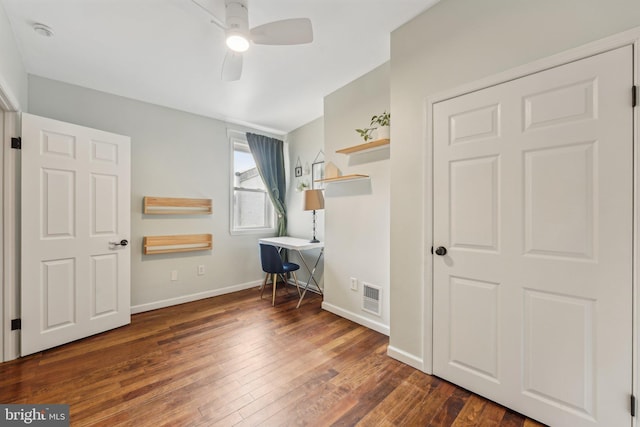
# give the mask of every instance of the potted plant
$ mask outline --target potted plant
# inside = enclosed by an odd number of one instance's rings
[[[373,133],[375,130],[375,137],[378,139],[390,139],[390,113],[385,111],[381,114],[372,116],[370,123],[370,127],[361,129],[355,129],[356,131],[363,139],[366,142],[375,138]]]
[[[385,111],[381,114],[372,116],[370,126],[375,126],[377,129],[377,139],[390,139],[390,113]]]

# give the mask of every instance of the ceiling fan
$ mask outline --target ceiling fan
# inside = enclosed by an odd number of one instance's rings
[[[291,45],[311,43],[313,39],[313,32],[311,22],[308,18],[297,18],[280,20],[264,24],[250,29],[248,22],[248,15],[247,0],[225,0],[225,18],[224,22],[196,0],[192,1],[211,16],[211,22],[225,31],[227,51],[222,68],[221,76],[223,81],[232,81],[239,80],[242,72],[243,60],[243,53],[249,49],[251,43],[269,45]]]

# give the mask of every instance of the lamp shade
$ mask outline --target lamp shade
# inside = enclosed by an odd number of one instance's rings
[[[304,210],[317,210],[324,209],[324,198],[321,190],[317,189],[312,190],[305,190]]]

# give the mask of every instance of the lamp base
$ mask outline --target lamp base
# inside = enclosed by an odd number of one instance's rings
[[[316,237],[316,210],[313,210],[313,229],[312,240],[308,241],[311,243],[319,243],[319,241]]]

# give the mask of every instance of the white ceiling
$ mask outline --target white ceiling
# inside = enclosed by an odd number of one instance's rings
[[[293,46],[253,45],[244,56],[244,67],[241,81],[221,82],[220,73],[226,50],[222,29],[210,23],[210,17],[190,0],[0,0],[9,18],[28,73],[164,106],[278,133],[290,131],[323,115],[323,97],[388,60],[390,32],[431,6],[439,0],[253,0],[248,5],[250,27],[285,18],[309,17],[312,22],[315,37],[312,44]],[[224,0],[197,0],[203,5],[224,21]],[[32,27],[37,21],[52,28],[55,36],[48,38],[36,34]]]

